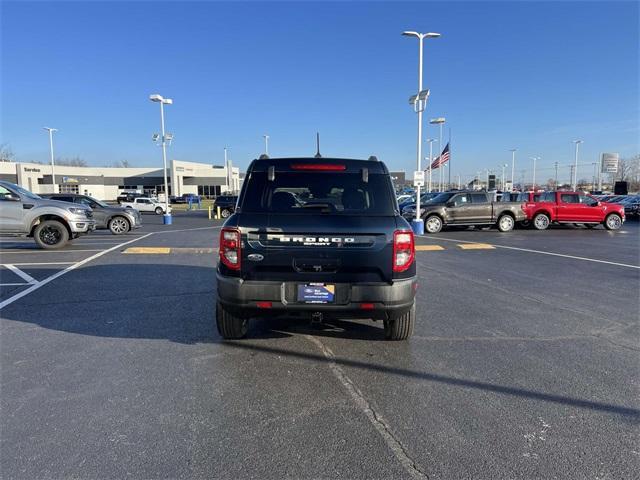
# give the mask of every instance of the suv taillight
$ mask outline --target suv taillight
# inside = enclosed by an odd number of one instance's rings
[[[415,258],[415,250],[414,235],[412,231],[408,230],[398,230],[394,232],[393,245],[393,272],[402,272],[407,270],[412,264]]]
[[[220,235],[220,239],[219,254],[220,260],[224,265],[233,270],[240,270],[241,262],[241,235],[239,230],[235,228],[222,228]]]

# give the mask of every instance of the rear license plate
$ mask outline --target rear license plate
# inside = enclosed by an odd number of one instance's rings
[[[335,294],[335,285],[331,284],[312,283],[310,284],[298,285],[298,301],[306,303],[318,304],[333,303]]]

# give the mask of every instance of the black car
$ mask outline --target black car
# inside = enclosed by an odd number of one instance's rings
[[[409,225],[399,214],[391,179],[385,164],[376,160],[358,160],[297,158],[254,160],[248,169],[235,213],[228,218],[221,231],[217,277],[217,297],[216,318],[218,331],[225,338],[241,338],[247,334],[249,318],[279,316],[309,317],[317,322],[327,318],[365,318],[384,321],[386,339],[405,340],[412,334],[415,316],[416,271],[414,237]]]
[[[148,196],[146,194],[134,192],[124,192],[120,194],[119,194],[116,199],[119,204],[123,202],[131,202],[136,198]]]
[[[224,195],[216,197],[213,207],[216,212],[219,206],[222,218],[228,218],[235,210],[238,196],[230,195]]]

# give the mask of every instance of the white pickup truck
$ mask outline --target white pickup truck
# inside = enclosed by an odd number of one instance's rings
[[[146,197],[138,197],[134,198],[132,202],[121,202],[121,206],[128,208],[132,208],[137,210],[141,212],[149,212],[154,213],[158,215],[165,213],[165,204],[161,203],[154,199]],[[171,207],[169,207],[169,214],[171,211]]]

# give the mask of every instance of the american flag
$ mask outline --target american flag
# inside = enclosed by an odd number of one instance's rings
[[[431,169],[437,169],[441,166],[448,162],[450,158],[449,143],[447,143],[447,144],[439,157],[438,157],[433,161],[431,165]]]

